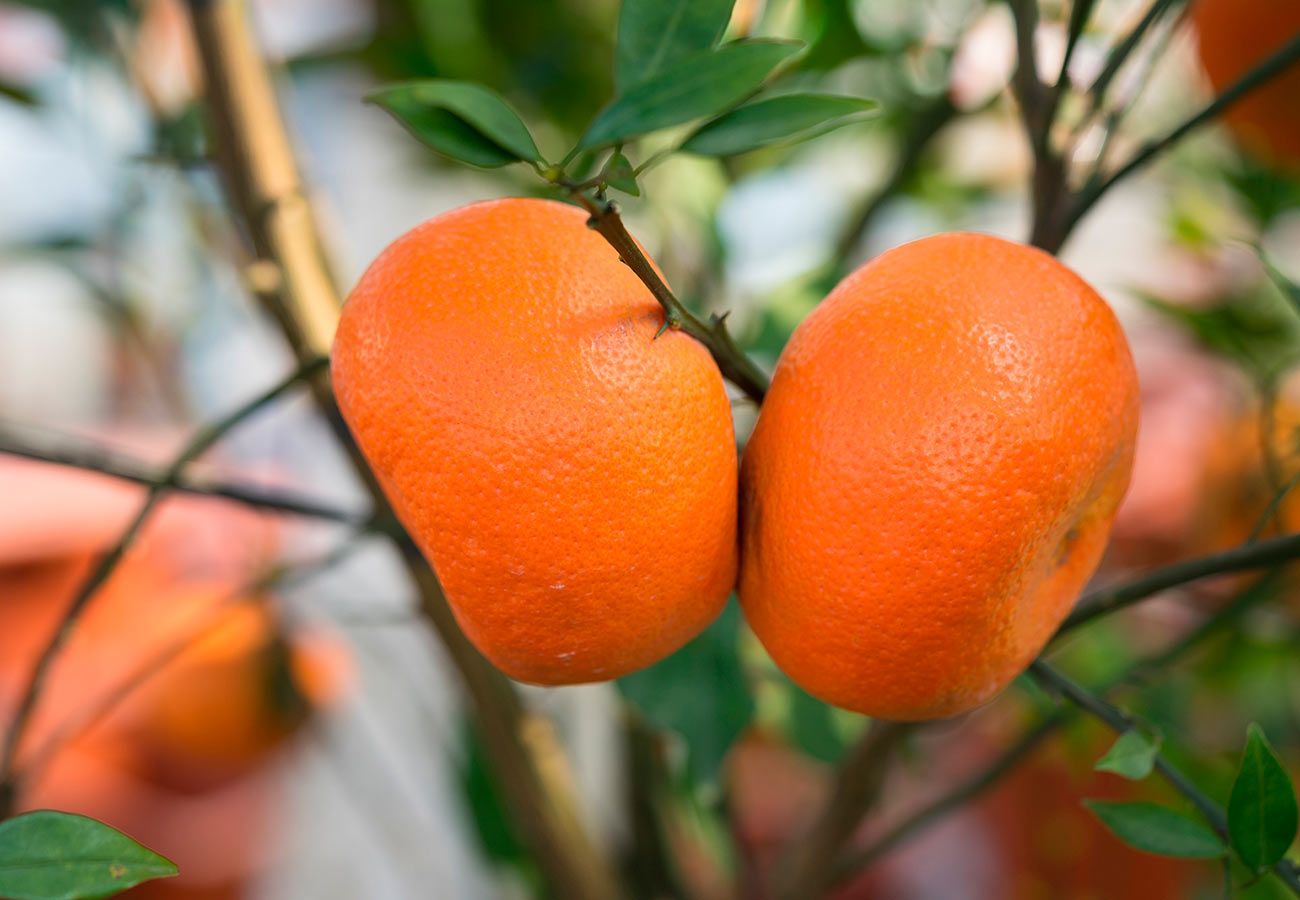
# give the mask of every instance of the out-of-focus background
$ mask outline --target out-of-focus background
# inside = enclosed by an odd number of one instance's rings
[[[173,496],[109,582],[54,672],[24,756],[34,769],[22,803],[84,812],[110,822],[181,863],[182,878],[140,888],[140,897],[523,898],[539,889],[466,721],[458,680],[419,618],[391,548],[345,524],[255,511],[218,498]],[[254,396],[288,371],[292,357],[255,298],[256,281],[206,155],[198,64],[181,0],[0,2],[0,441],[98,461],[164,466],[197,427]],[[973,0],[741,0],[732,31],[806,40],[790,83],[879,99],[883,114],[809,142],[721,160],[674,156],[643,179],[644,199],[623,201],[630,228],[696,309],[730,311],[733,334],[768,369],[795,324],[855,264],[908,239],[955,228],[1026,237],[1031,158],[1009,89],[1016,43],[1008,7]],[[1284,275],[1300,279],[1300,179],[1243,151],[1216,125],[1114,190],[1082,223],[1061,254],[1116,308],[1135,350],[1144,395],[1137,470],[1100,581],[1300,526],[1300,502],[1268,503],[1300,470],[1300,397],[1287,368],[1300,352],[1300,318],[1260,262],[1260,249]],[[541,191],[527,170],[471,171],[431,156],[362,95],[384,81],[434,76],[480,80],[507,96],[546,146],[567,146],[611,95],[615,0],[254,0],[248,4],[340,282],[349,286],[383,246],[419,221],[476,199]],[[820,804],[834,760],[864,724],[802,696],[766,660],[731,608],[705,645],[623,684],[524,692],[555,729],[594,839],[635,872],[644,844],[637,803],[666,807],[673,882],[704,898],[746,889]],[[1146,898],[1220,896],[1222,875],[1213,864],[1155,859],[1120,845],[1080,808],[1079,798],[1163,795],[1090,769],[1109,738],[1078,724],[1051,740],[1012,776],[847,885],[845,898]],[[1065,649],[1075,667],[1106,678],[1245,587],[1281,593],[1222,638],[1132,692],[1128,701],[1180,739],[1170,749],[1225,796],[1246,721],[1260,721],[1289,765],[1300,765],[1300,595],[1284,576],[1261,587],[1240,576],[1178,592],[1092,631]],[[0,453],[0,715],[12,711],[24,673],[68,592],[131,517],[145,489],[118,479]],[[363,519],[365,496],[309,403],[298,397],[249,420],[196,469],[205,477],[289,492]],[[925,733],[886,790],[882,822],[924,801],[1001,749],[1028,713],[1016,690],[984,710]],[[1118,80],[1134,105],[1107,151],[1121,157],[1211,96],[1186,25],[1175,16]],[[1086,85],[1148,4],[1102,0],[1071,61],[1070,79]],[[1068,7],[1046,2],[1037,42],[1043,71],[1060,66]],[[628,734],[649,730],[659,770],[648,802]],[[646,870],[641,896],[671,896],[662,871]],[[1077,158],[1103,153],[1099,134],[1082,133]],[[742,435],[754,411],[736,399]]]

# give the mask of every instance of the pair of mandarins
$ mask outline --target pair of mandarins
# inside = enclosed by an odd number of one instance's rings
[[[333,378],[342,412],[401,519],[441,577],[453,610],[469,638],[500,670],[521,681],[553,685],[613,679],[666,657],[708,626],[735,588],[747,620],[776,663],[803,688],[832,704],[886,719],[917,720],[957,714],[991,699],[1041,651],[1095,568],[1131,470],[1138,413],[1138,384],[1127,343],[1108,305],[1079,277],[1043,252],[987,235],[951,234],[919,240],[882,255],[847,278],[795,331],[781,357],[739,467],[730,400],[706,347],[678,330],[657,334],[664,318],[653,296],[575,207],[543,200],[511,199],[474,204],[431,220],[401,237],[378,257],[348,299],[333,351]]]
[[[404,523],[436,568],[467,636],[504,672],[526,682],[560,684],[617,678],[672,653],[709,624],[735,587],[749,624],[780,668],[809,692],[836,705],[886,719],[917,720],[957,714],[991,699],[1041,651],[1097,565],[1132,468],[1139,393],[1129,348],[1109,308],[1087,284],[1051,257],[1022,245],[975,234],[945,234],[898,247],[850,275],[797,329],[783,353],[738,470],[730,405],[720,373],[703,346],[678,331],[655,337],[664,317],[647,289],[573,208],[533,199],[476,204],[430,221],[397,240],[371,267],[348,301],[334,351],[334,378],[342,411]],[[1199,54],[1212,84],[1221,92],[1300,28],[1296,0],[1198,0],[1193,9]],[[1293,68],[1230,106],[1226,121],[1247,148],[1281,167],[1300,163]]]

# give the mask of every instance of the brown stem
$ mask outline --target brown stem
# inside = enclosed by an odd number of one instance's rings
[[[1098,618],[1126,608],[1166,590],[1205,578],[1238,572],[1281,566],[1300,558],[1300,531],[1261,541],[1249,542],[1225,551],[1180,562],[1150,571],[1127,583],[1097,590],[1083,597],[1058,629],[1052,640],[1057,641],[1065,634]]]
[[[1048,86],[1043,83],[1038,73],[1035,50],[1035,38],[1038,22],[1037,0],[1009,0],[1015,23],[1017,46],[1017,64],[1013,75],[1012,86],[1020,107],[1024,130],[1032,152],[1033,166],[1031,185],[1031,224],[1030,243],[1050,252],[1058,250],[1066,236],[1062,211],[1066,194],[1066,162],[1052,147],[1050,137],[1062,85]]]
[[[1101,696],[1090,691],[1077,684],[1039,659],[1030,667],[1030,675],[1046,690],[1068,701],[1103,723],[1119,736],[1138,726],[1134,718]],[[1223,809],[1162,754],[1156,753],[1155,769],[1181,794],[1196,807],[1208,824],[1227,844],[1229,840],[1227,817]],[[1271,866],[1271,870],[1294,896],[1300,897],[1300,873],[1294,863],[1284,859]]]
[[[616,205],[612,201],[592,198],[578,185],[564,184],[565,190],[591,214],[590,225],[618,252],[621,259],[644,283],[664,310],[666,328],[678,329],[699,341],[709,350],[724,377],[741,389],[753,402],[761,404],[768,387],[768,377],[734,342],[725,324],[726,315],[714,316],[706,323],[692,314],[673,293],[627,230]]]
[[[1065,205],[1064,226],[1068,231],[1117,183],[1139,171],[1191,134],[1213,121],[1248,95],[1279,76],[1300,61],[1300,35],[1295,35],[1224,90],[1209,103],[1163,136],[1147,143],[1126,162],[1110,173],[1095,172],[1077,193]]]
[[[325,351],[331,342],[342,300],[325,262],[319,231],[301,183],[291,147],[265,65],[251,35],[242,5],[234,0],[191,0],[193,30],[202,65],[217,159],[227,196],[260,267],[272,275],[258,280],[267,287],[260,292],[294,354]],[[485,661],[459,630],[435,574],[409,540],[398,541],[404,566],[417,587],[422,614],[436,632],[470,695],[473,718],[521,833],[554,893],[560,897],[599,900],[622,895],[615,876],[584,832],[563,778],[547,780],[525,741],[546,723],[531,721],[511,684]],[[339,416],[326,380],[315,383],[315,397],[379,510],[389,510],[385,497]]]
[[[778,900],[812,900],[823,895],[832,885],[833,875],[832,865],[878,797],[894,752],[914,726],[880,721],[873,724],[868,732],[841,762],[824,809],[809,830],[789,847],[774,871],[772,896]]]

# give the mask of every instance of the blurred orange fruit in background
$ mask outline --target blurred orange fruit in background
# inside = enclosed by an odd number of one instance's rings
[[[1130,477],[1138,415],[1138,382],[1125,338],[1107,304],[1073,272],[1039,250],[981,234],[950,234],[920,240],[887,252],[845,279],[795,331],[780,360],[742,463],[742,565],[739,593],[749,623],[779,667],[809,692],[837,706],[896,721],[953,716],[987,701],[1028,665],[1067,613],[1101,557],[1112,519]]]
[[[1200,60],[1216,92],[1221,93],[1288,41],[1300,36],[1300,4],[1294,0],[1194,0],[1191,12],[1196,34]],[[1224,120],[1247,148],[1271,162],[1289,167],[1300,167],[1300,70],[1300,64],[1293,62],[1288,69],[1232,105],[1224,114]]]
[[[155,770],[167,773],[168,780],[187,785],[233,776],[255,767],[288,741],[310,718],[312,713],[340,699],[348,670],[346,652],[338,642],[320,633],[285,635],[266,598],[241,598],[236,605],[225,605],[215,611],[197,634],[166,664],[163,674],[142,685],[132,726]]]
[[[277,529],[264,517],[216,500],[168,497],[86,609],[50,670],[18,757],[21,806],[79,812],[108,822],[179,862],[182,877],[146,889],[151,896],[191,896],[195,890],[220,892],[240,883],[263,864],[274,845],[260,826],[275,795],[276,761],[316,710],[337,699],[348,674],[347,656],[339,642],[317,631],[282,628],[266,598],[245,596],[246,587],[278,547]],[[7,500],[0,512],[0,723],[7,729],[33,665],[98,554],[107,550],[143,500],[142,489],[97,475],[25,461],[3,460],[0,464],[0,490]]]
[[[719,370],[703,346],[676,330],[655,337],[664,316],[649,291],[575,207],[542,200],[510,199],[475,204],[437,217],[400,237],[372,264],[346,302],[333,353],[333,376],[342,412],[401,518],[441,578],[456,616],[469,638],[503,672],[525,682],[560,684],[612,679],[651,664],[682,646],[717,616],[733,584],[736,564],[736,450],[729,402]]]

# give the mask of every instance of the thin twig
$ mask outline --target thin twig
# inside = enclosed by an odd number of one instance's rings
[[[1300,35],[1296,35],[1231,85],[1212,101],[1161,138],[1149,142],[1128,161],[1109,175],[1097,175],[1086,184],[1067,212],[1066,224],[1072,226],[1114,185],[1144,167],[1161,154],[1204,125],[1212,121],[1252,91],[1262,86],[1300,60]]]
[[[1258,439],[1262,468],[1267,488],[1273,498],[1281,496],[1286,479],[1282,476],[1282,463],[1276,451],[1275,442],[1277,431],[1277,410],[1279,402],[1279,388],[1277,374],[1269,374],[1261,380],[1259,392],[1260,405],[1258,427]],[[1285,525],[1280,513],[1280,504],[1269,503],[1269,508],[1273,511],[1275,525],[1279,533],[1285,532]]]
[[[673,293],[627,230],[616,204],[610,200],[590,196],[577,185],[562,184],[568,194],[583,206],[591,216],[590,225],[618,252],[621,259],[644,283],[664,310],[664,327],[683,331],[703,344],[710,352],[724,377],[731,381],[756,403],[761,403],[768,387],[768,377],[735,343],[725,325],[726,315],[713,315],[707,323],[694,316]]]
[[[92,472],[147,487],[156,487],[164,478],[138,459],[130,458],[101,446],[74,446],[62,438],[58,448],[40,446],[23,440],[7,429],[0,427],[0,453],[30,460]],[[178,492],[233,501],[253,508],[358,526],[367,524],[371,517],[364,513],[354,512],[331,506],[316,500],[254,486],[207,480],[191,475],[181,475],[170,488]]]
[[[1058,630],[1054,639],[1097,618],[1127,607],[1168,589],[1208,577],[1281,565],[1300,558],[1300,533],[1292,533],[1270,539],[1241,545],[1230,550],[1178,563],[1152,571],[1128,583],[1094,592],[1084,597]]]
[[[776,866],[773,875],[773,896],[779,900],[805,900],[822,896],[832,885],[832,864],[878,797],[888,771],[890,759],[901,742],[914,729],[913,725],[878,721],[846,755],[840,764],[828,796],[826,805],[807,833],[790,845]]]
[[[856,875],[916,835],[996,784],[1057,730],[1067,719],[1065,714],[1058,712],[1041,719],[1028,729],[989,765],[942,796],[907,817],[870,845],[838,861],[831,869],[832,887]]]
[[[1101,71],[1088,89],[1088,107],[1080,121],[1080,129],[1102,107],[1111,83],[1130,56],[1140,43],[1148,30],[1176,3],[1186,2],[1186,0],[1154,0],[1142,17],[1117,45],[1112,49]]]
[[[845,268],[854,251],[881,210],[907,183],[919,166],[925,149],[939,132],[959,114],[948,93],[944,92],[934,98],[912,115],[889,174],[843,230],[835,245],[833,262],[841,270]]]
[[[1286,480],[1272,496],[1268,505],[1260,515],[1244,543],[1249,544],[1256,543],[1268,528],[1270,522],[1277,522],[1280,529],[1284,520],[1280,513],[1281,506],[1292,492],[1300,483],[1300,470]]]
[[[1096,153],[1090,178],[1107,165],[1110,151],[1127,117],[1136,106],[1150,80],[1155,68],[1164,57],[1169,44],[1180,28],[1183,20],[1190,11],[1190,6],[1185,6],[1160,34],[1151,50],[1146,53],[1141,63],[1142,67],[1133,79],[1134,87],[1123,97],[1103,114],[1103,136]],[[1079,122],[1068,141],[1066,154],[1071,160],[1075,157],[1087,125],[1093,114],[1090,110]]]
[[[21,743],[53,663],[85,610],[100,588],[112,574],[166,492],[187,466],[214,445],[229,431],[323,369],[329,361],[316,357],[271,388],[210,425],[203,427],[172,462],[161,481],[150,488],[139,510],[111,548],[99,559],[73,596],[53,633],[42,650],[22,691],[0,752],[0,820],[11,814],[14,797],[13,774]]]
[[[1045,690],[1062,697],[1105,724],[1118,734],[1122,734],[1138,725],[1130,714],[1077,684],[1040,659],[1031,666],[1030,673]],[[1158,753],[1155,760],[1155,769],[1181,794],[1196,807],[1210,826],[1226,843],[1229,839],[1226,815],[1221,807],[1163,755]],[[1273,874],[1296,896],[1300,897],[1300,874],[1289,860],[1283,859],[1272,867]]]
[[[312,577],[340,563],[363,545],[358,539],[364,533],[358,532],[343,541],[332,551],[316,559],[288,568],[278,568],[234,590],[214,603],[199,622],[156,653],[138,664],[91,708],[64,722],[16,769],[14,784],[29,782],[52,761],[59,750],[89,732],[120,704],[210,631],[219,616],[239,603],[260,600],[264,592]]]
[[[1056,79],[1047,89],[1043,118],[1046,124],[1043,135],[1044,142],[1048,139],[1051,125],[1054,121],[1061,101],[1069,86],[1069,70],[1076,48],[1091,15],[1096,0],[1072,0],[1070,15],[1067,27],[1066,43]]]
[[[1071,719],[1069,710],[1057,710],[1035,723],[984,768],[933,801],[900,821],[873,843],[842,858],[833,868],[833,884],[837,885],[854,876],[893,850],[995,785],[1047,738]],[[1104,697],[1122,685],[1139,683],[1155,672],[1165,669],[1252,608],[1273,595],[1276,578],[1276,572],[1259,580],[1166,648],[1133,663],[1101,691]]]

